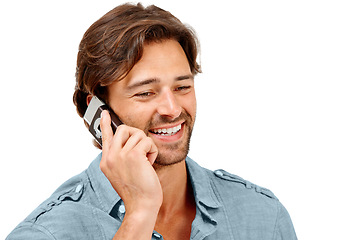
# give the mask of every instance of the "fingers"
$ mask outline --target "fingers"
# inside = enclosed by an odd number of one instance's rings
[[[152,164],[153,164],[158,153],[158,150],[156,146],[151,138],[146,136],[146,134],[142,131],[138,129],[134,128],[126,127],[128,129],[121,129],[118,133],[120,138],[120,142],[115,144],[121,147],[121,152],[126,154],[131,153],[131,154],[135,154],[135,156],[144,156]]]
[[[102,113],[101,126],[102,136],[103,152],[109,152],[112,148],[112,152],[108,153],[113,159],[117,154],[122,152],[127,153],[135,151],[144,156],[153,164],[158,154],[158,150],[152,139],[146,136],[146,135],[142,130],[124,125],[118,126],[114,136],[111,126],[111,119],[108,111],[104,110]]]
[[[142,131],[138,129],[124,125],[118,127],[116,133],[114,133],[118,136],[116,140],[115,146],[123,149],[128,150],[132,149],[141,139],[146,137],[145,133]]]
[[[102,156],[100,164],[100,168],[118,194],[123,200],[128,212],[137,211],[140,209],[145,209],[145,206],[149,207],[149,202],[157,212],[162,202],[163,196],[160,181],[152,165],[157,157],[158,151],[156,146],[152,139],[145,134],[142,130],[124,125],[118,126],[114,135],[110,125],[111,121],[110,114],[106,111],[102,111],[101,127],[103,143],[102,150]]]
[[[150,162],[152,166],[154,162],[155,161],[158,154],[158,149],[151,138],[147,137],[148,138],[145,138],[141,141],[138,143],[138,147],[143,150],[143,153],[147,155],[146,156],[149,162]]]
[[[145,156],[148,161],[149,161],[152,166],[158,154],[158,150],[152,139],[144,134],[142,134],[138,133],[131,136],[125,145],[123,149],[123,151],[128,152],[135,152],[135,155],[138,155]]]
[[[105,149],[106,148],[110,148],[112,145],[118,149],[119,149],[123,148],[125,144],[133,134],[140,132],[144,133],[141,130],[123,125],[118,126],[115,135],[119,136],[115,138],[114,139],[113,129],[112,131],[111,122],[111,118],[109,113],[107,110],[103,110],[101,115],[102,115],[100,126],[101,126],[102,138],[102,143]]]
[[[143,131],[136,131],[133,133],[128,132],[132,135],[127,139],[127,140],[124,145],[123,148],[124,151],[129,151],[136,147],[139,143],[139,142],[146,138],[147,138]],[[125,137],[127,137],[126,135]]]
[[[102,144],[104,147],[104,149],[109,149],[110,147],[111,142],[113,138],[113,132],[111,126],[111,118],[109,113],[107,110],[103,110],[101,115],[102,115],[100,126],[102,134]]]

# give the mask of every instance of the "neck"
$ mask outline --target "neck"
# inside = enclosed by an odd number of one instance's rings
[[[185,161],[182,161],[176,164],[160,168],[156,170],[162,187],[163,193],[163,202],[158,214],[159,218],[168,219],[182,211],[186,210],[190,206],[194,205],[194,198],[192,188],[188,175]]]

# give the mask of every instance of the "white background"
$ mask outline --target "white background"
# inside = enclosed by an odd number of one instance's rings
[[[196,30],[201,42],[203,73],[196,78],[198,105],[197,121],[193,135],[190,156],[203,166],[212,169],[222,168],[272,190],[286,207],[291,215],[299,239],[350,239],[349,227],[350,203],[349,191],[350,129],[350,9],[348,1],[314,1],[306,0],[282,1],[162,1],[152,2],[169,11]],[[1,116],[0,219],[0,239],[4,239],[9,232],[64,181],[84,170],[98,153],[91,143],[91,138],[82,121],[76,114],[72,99],[75,82],[75,64],[78,45],[85,30],[96,20],[121,2],[117,1],[3,1],[0,6]]]

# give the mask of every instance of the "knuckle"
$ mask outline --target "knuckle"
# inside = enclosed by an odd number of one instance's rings
[[[135,133],[136,137],[139,137],[137,138],[142,139],[146,137],[145,133],[143,131],[139,130]]]
[[[136,130],[143,136],[146,136],[145,132],[143,130],[139,129]]]
[[[146,140],[149,145],[155,145],[151,137],[147,137]]]
[[[122,149],[119,154],[120,159],[122,160],[127,158],[128,156],[127,150],[126,152],[124,149]]]
[[[130,151],[128,155],[129,156],[131,160],[137,159],[139,155],[139,151],[136,149],[134,149]]]
[[[128,162],[132,164],[133,165],[134,165],[141,159],[142,159],[144,154],[143,154],[141,149],[135,148],[131,150],[130,150],[127,155],[128,157]]]
[[[127,128],[127,126],[123,124],[121,125],[119,125],[116,130],[116,132],[119,132],[117,133],[121,132],[125,132]]]
[[[101,171],[105,172],[108,171],[113,170],[117,164],[115,156],[110,155],[112,154],[103,153],[102,158],[100,163],[100,167]]]
[[[113,169],[114,169],[116,165],[116,161],[113,159],[109,157],[106,159],[106,166],[107,168],[112,170]]]
[[[109,138],[106,134],[102,134],[102,142],[107,142]]]
[[[100,168],[102,172],[106,172],[107,168],[106,161],[103,161],[103,159],[100,163]]]
[[[131,149],[129,153],[130,153],[130,157],[131,156],[134,158],[140,155],[141,150],[140,149],[137,145],[135,148]]]

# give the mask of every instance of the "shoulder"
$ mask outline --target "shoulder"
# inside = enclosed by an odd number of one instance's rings
[[[277,197],[268,189],[260,186],[224,170],[220,169],[221,170],[212,171],[208,170],[207,172],[212,183],[212,187],[218,199],[222,204],[228,214],[231,215],[239,213],[240,215],[245,217],[254,216],[255,219],[259,215],[263,219],[269,219],[273,223],[276,219],[281,209],[281,205]]]
[[[42,203],[22,222],[11,232],[7,239],[10,240],[15,239],[62,239],[66,238],[61,234],[66,234],[79,238],[78,234],[85,231],[81,231],[77,228],[84,226],[92,226],[96,225],[91,222],[94,218],[87,199],[89,197],[86,191],[88,187],[88,180],[85,172],[84,172],[70,179],[63,184],[46,200]],[[81,224],[82,220],[86,223]],[[26,236],[25,238],[21,237]]]
[[[261,187],[236,175],[232,174],[220,169],[221,170],[212,171],[208,170],[206,171],[210,179],[211,186],[218,200],[221,204],[221,213],[223,213],[232,229],[236,229],[235,234],[241,239],[250,239],[253,234],[255,239],[297,239],[291,219],[286,209],[269,189]]]
[[[236,175],[228,172],[222,169],[217,170],[213,171],[207,170],[208,174],[212,180],[218,188],[218,189],[228,191],[226,190],[237,191],[245,195],[250,193],[254,196],[255,195],[259,196],[261,195],[270,199],[278,200],[278,199],[274,194],[273,192],[266,188],[260,186],[242,178],[242,177]]]
[[[261,187],[236,175],[232,174],[220,169],[215,171],[207,171],[212,183],[212,187],[219,202],[221,202],[223,211],[226,215],[230,223],[234,225],[240,223],[238,228],[240,229],[239,235],[241,235],[242,239],[248,239],[248,235],[253,232],[261,236],[268,236],[268,239],[274,239],[273,237],[280,228],[281,236],[286,236],[286,232],[287,230],[289,235],[294,232],[293,227],[288,214],[284,207],[273,193],[269,189]],[[287,238],[291,240],[295,238]],[[237,226],[233,226],[235,229]]]

